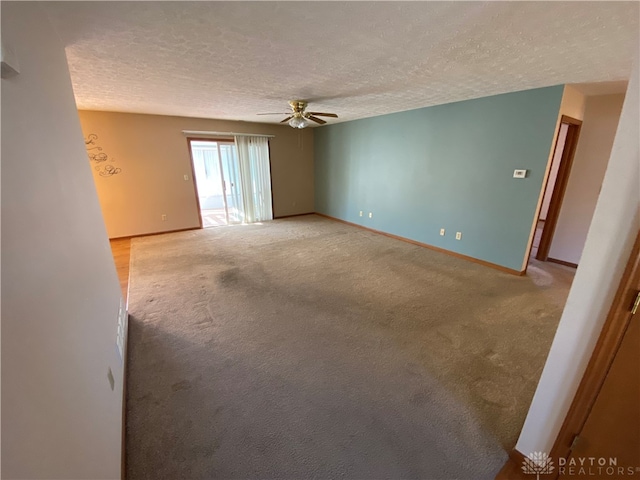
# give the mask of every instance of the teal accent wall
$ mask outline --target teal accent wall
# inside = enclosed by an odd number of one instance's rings
[[[430,107],[316,128],[314,133],[315,203],[317,212],[473,257],[519,271],[522,266],[558,118],[563,86],[554,86]],[[527,179],[513,179],[513,169],[528,169]],[[462,232],[462,240],[455,240],[456,231]],[[440,228],[447,229],[444,237],[439,235]],[[373,218],[368,218],[368,212],[373,212]]]

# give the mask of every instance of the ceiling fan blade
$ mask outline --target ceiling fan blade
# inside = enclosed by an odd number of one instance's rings
[[[287,115],[290,113],[288,112],[280,112],[276,113],[259,113],[256,115]]]
[[[290,116],[281,121],[280,123],[284,123],[288,122],[292,117],[293,119],[293,115]]]
[[[314,115],[311,115],[304,117],[315,122],[322,125],[322,124],[326,124],[327,122],[319,118],[312,116]]]
[[[310,115],[323,116],[329,117],[338,118],[338,115],[333,113],[329,113],[313,112],[308,112]]]

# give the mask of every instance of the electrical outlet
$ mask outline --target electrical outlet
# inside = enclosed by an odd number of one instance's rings
[[[446,229],[442,228],[440,230],[440,235],[443,236],[445,235],[445,230]]]
[[[162,214],[161,217],[162,221],[166,221],[167,220],[167,216],[166,214]]]
[[[462,236],[462,233],[460,232],[456,232],[456,240],[461,240]]]
[[[183,177],[185,181],[188,181],[189,179],[189,177],[186,173]]]
[[[362,217],[363,215],[363,211],[359,211],[359,216]]]
[[[513,174],[513,178],[526,178],[527,172],[527,170],[523,169],[516,169]]]
[[[372,214],[373,216],[372,212],[369,212],[369,218],[372,218]]]

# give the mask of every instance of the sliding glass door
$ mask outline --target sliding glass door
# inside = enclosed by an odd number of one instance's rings
[[[256,222],[273,219],[268,142],[266,138],[236,137],[235,141],[203,140],[190,139],[189,143],[203,227]]]
[[[236,148],[233,142],[212,141],[204,140],[190,140],[190,145],[196,185],[199,201],[203,227],[243,223],[244,216],[241,187],[238,177],[238,164]]]

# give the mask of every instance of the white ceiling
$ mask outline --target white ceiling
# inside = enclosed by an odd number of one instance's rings
[[[288,99],[308,99],[312,110],[338,113],[342,121],[519,90],[566,83],[612,82],[627,79],[638,42],[639,6],[638,2],[155,2],[47,2],[45,6],[66,47],[78,108],[252,121],[278,122],[282,117],[258,117],[259,112],[286,112]]]

